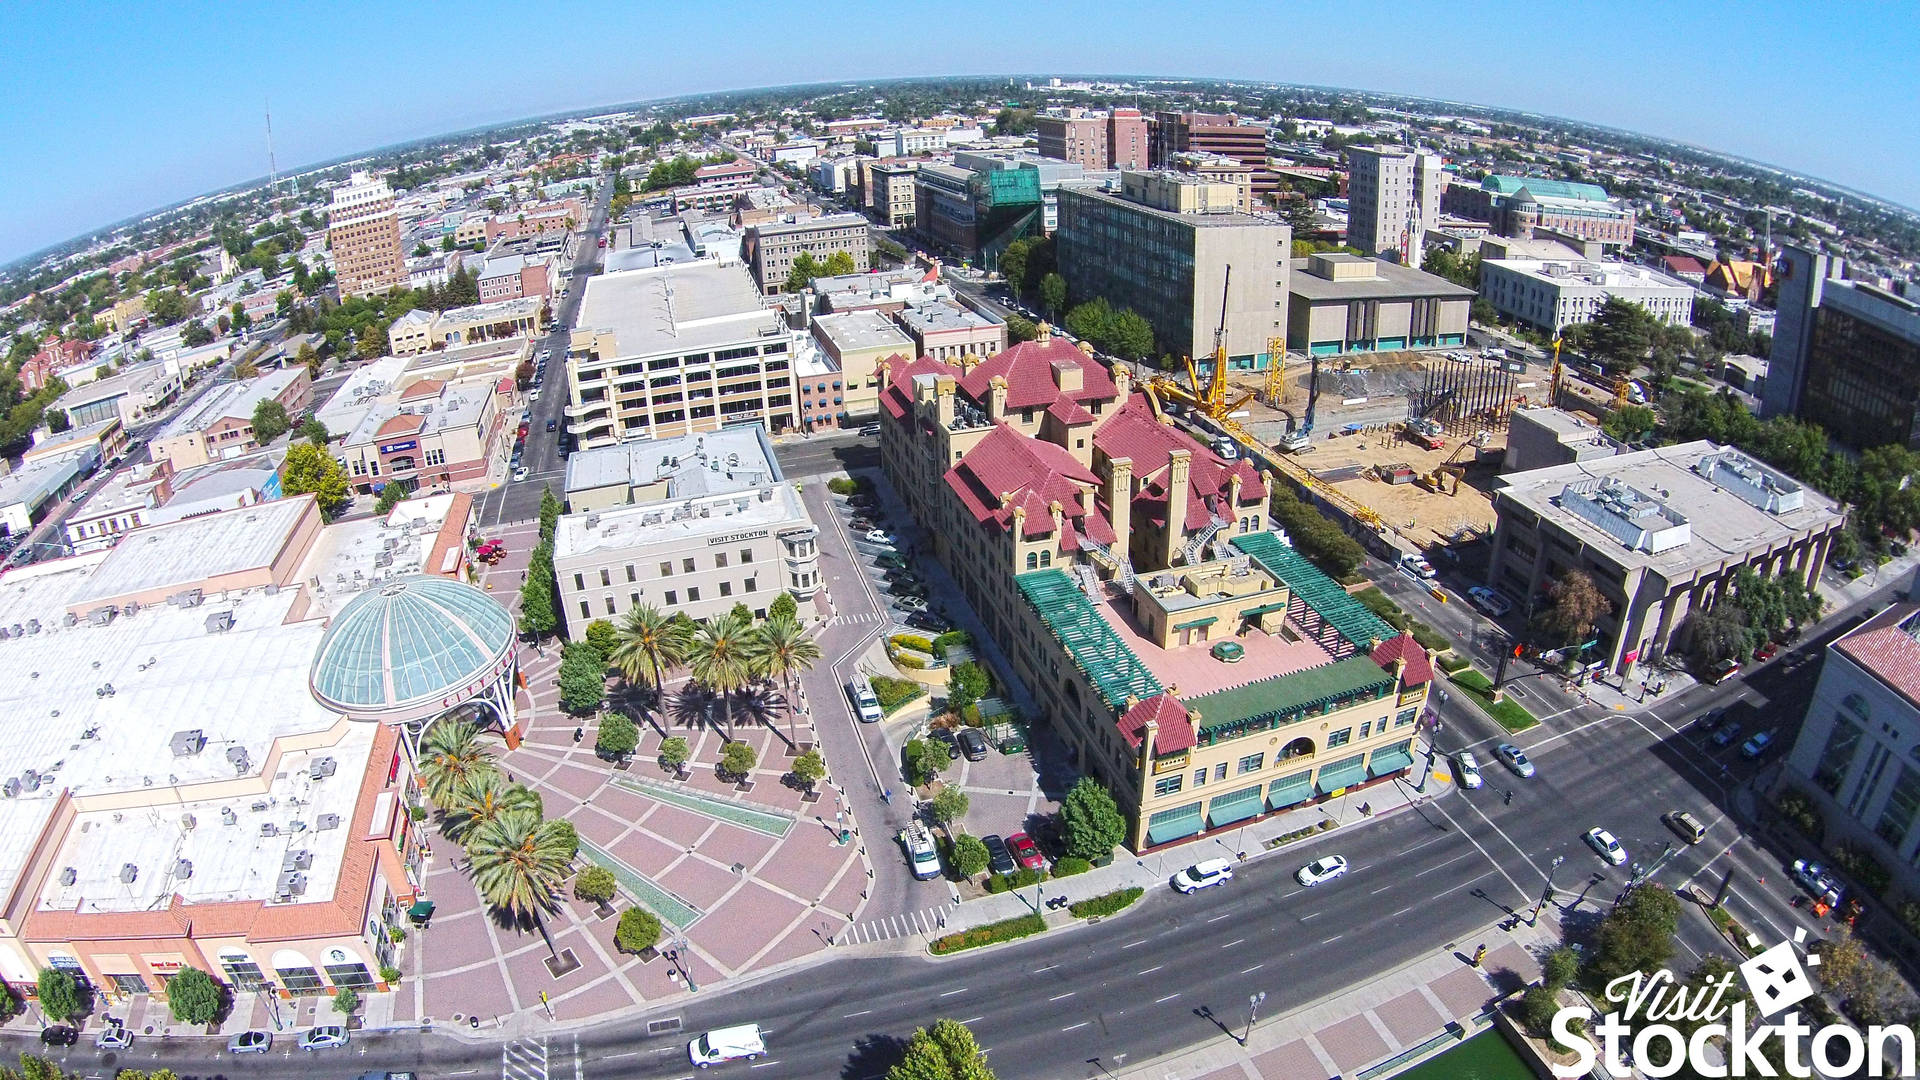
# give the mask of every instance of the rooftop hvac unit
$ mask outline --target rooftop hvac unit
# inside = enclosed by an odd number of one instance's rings
[[[16,798],[21,794],[22,786],[18,778],[10,778],[0,785],[0,793],[6,798]]]
[[[42,625],[39,619],[30,619],[26,624],[26,630],[29,635],[35,635],[42,631]]]
[[[237,773],[246,773],[250,766],[249,756],[245,748],[236,746],[228,749],[226,753],[227,760],[234,765]]]
[[[27,769],[20,778],[20,783],[23,790],[27,792],[35,791],[42,785],[43,779],[36,770]]]
[[[73,867],[64,867],[60,873],[59,877],[60,885],[70,887],[77,883],[77,869]]]
[[[222,807],[220,813],[223,825],[231,826],[237,824],[237,816],[231,808],[226,807]]]
[[[308,772],[310,780],[320,780],[334,775],[337,770],[337,762],[332,756],[317,758],[310,764]]]
[[[169,744],[174,757],[185,757],[197,755],[204,747],[206,740],[202,729],[189,729],[175,733],[170,739]]]
[[[315,827],[317,831],[328,831],[338,827],[340,823],[340,815],[331,813],[318,815]]]
[[[89,612],[86,618],[90,624],[96,626],[103,626],[109,624],[118,613],[118,609],[113,605],[104,605]]]
[[[180,879],[190,879],[193,872],[193,865],[191,861],[183,858],[176,861],[173,870],[174,876]]]
[[[283,857],[282,872],[309,869],[312,863],[312,855],[310,850],[301,849],[287,852]]]
[[[120,869],[119,874],[119,880],[125,884],[132,884],[137,880],[138,874],[138,868],[136,864],[130,863],[124,863]]]
[[[190,814],[183,814],[180,820],[180,824],[183,831],[193,831],[197,825],[197,820],[195,816]]]
[[[277,881],[277,892],[284,896],[298,896],[304,894],[306,882],[306,874],[296,871],[288,871],[281,874]]]
[[[232,629],[235,621],[233,611],[222,611],[210,614],[205,621],[205,628],[208,633],[220,633]]]
[[[287,830],[289,834],[298,834],[307,830],[308,824],[303,820],[294,820],[288,823]]]
[[[265,800],[256,800],[250,806],[251,811],[257,813],[264,813],[269,809],[271,804]]]
[[[279,835],[279,829],[274,823],[266,822],[259,825],[259,832],[261,837],[273,837]]]

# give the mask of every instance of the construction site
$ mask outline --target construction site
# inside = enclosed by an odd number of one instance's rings
[[[1293,358],[1264,372],[1222,373],[1219,364],[1189,365],[1184,378],[1164,376],[1150,380],[1149,387],[1163,403],[1238,442],[1360,528],[1379,537],[1387,549],[1416,552],[1490,536],[1495,520],[1489,493],[1505,454],[1508,419],[1513,409],[1547,403],[1552,395],[1553,368],[1501,355],[1459,350],[1448,352],[1400,352],[1312,359]]]

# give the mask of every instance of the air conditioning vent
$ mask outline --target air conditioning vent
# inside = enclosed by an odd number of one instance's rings
[[[73,867],[66,867],[61,870],[59,877],[60,885],[70,887],[77,883],[77,869]]]
[[[119,879],[126,884],[132,884],[137,880],[138,874],[138,867],[132,863],[126,863],[120,868]]]
[[[197,755],[204,747],[206,740],[202,729],[189,729],[175,733],[170,739],[169,745],[175,757],[185,757]]]
[[[262,823],[259,827],[259,832],[262,837],[271,837],[279,835],[278,827],[273,823]]]
[[[301,849],[288,852],[283,857],[282,872],[310,869],[312,861],[312,855],[310,850]]]
[[[231,826],[237,824],[237,816],[231,808],[223,807],[220,812],[223,825]]]
[[[317,816],[315,825],[316,831],[328,831],[339,827],[341,817],[337,814],[328,813]]]
[[[316,759],[309,765],[309,779],[315,781],[333,776],[337,770],[337,763],[335,758],[329,756]]]
[[[190,814],[183,814],[180,820],[180,824],[183,831],[193,831],[197,825],[197,821],[194,815]]]
[[[186,859],[179,859],[174,866],[174,876],[181,879],[190,879],[193,871],[193,865],[191,861]]]

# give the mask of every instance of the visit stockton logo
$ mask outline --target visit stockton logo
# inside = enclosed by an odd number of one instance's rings
[[[1886,1075],[1888,1041],[1894,1044],[1893,1062],[1900,1077],[1915,1077],[1915,1032],[1905,1025],[1869,1026],[1864,1034],[1845,1023],[1812,1030],[1792,1008],[1816,994],[1807,968],[1819,966],[1819,955],[1801,956],[1797,946],[1805,942],[1806,930],[1797,930],[1792,941],[1781,941],[1740,965],[1739,974],[1748,989],[1756,1019],[1778,1018],[1772,1023],[1749,1025],[1747,1000],[1723,1001],[1733,986],[1734,973],[1701,987],[1681,985],[1669,971],[1637,972],[1615,979],[1605,987],[1605,999],[1619,1007],[1590,1028],[1599,1041],[1599,1050],[1573,1031],[1575,1022],[1592,1023],[1594,1011],[1584,1006],[1563,1007],[1554,1016],[1550,1028],[1556,1043],[1572,1049],[1574,1063],[1552,1067],[1555,1075],[1567,1080],[1588,1075],[1600,1059],[1616,1076],[1629,1074],[1622,1043],[1629,1038],[1632,1064],[1648,1077],[1670,1077],[1686,1066],[1704,1077],[1813,1077],[1815,1068],[1827,1075],[1855,1075],[1865,1065],[1868,1075]],[[1766,1056],[1767,1041],[1778,1036],[1785,1071],[1778,1070]],[[1651,1065],[1650,1050],[1658,1045],[1663,1064]],[[1690,1037],[1676,1022],[1698,1024]],[[1716,1042],[1725,1053],[1709,1049]]]

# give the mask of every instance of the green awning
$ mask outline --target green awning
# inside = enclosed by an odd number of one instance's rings
[[[1335,628],[1338,633],[1362,652],[1370,652],[1374,641],[1386,641],[1397,633],[1363,604],[1293,549],[1271,534],[1263,532],[1234,537],[1230,542],[1232,546],[1249,555],[1288,586],[1298,598]]]
[[[1153,814],[1148,821],[1147,837],[1149,845],[1158,845],[1191,836],[1199,832],[1203,825],[1202,803],[1197,801],[1187,805]]]
[[[1213,624],[1218,621],[1218,617],[1207,617],[1205,618],[1172,625],[1172,629],[1185,629],[1196,628]]]
[[[1375,750],[1369,762],[1369,776],[1377,777],[1409,768],[1413,762],[1411,751],[1411,739],[1393,746]]]
[[[1264,808],[1261,785],[1257,783],[1250,787],[1214,798],[1209,805],[1207,815],[1210,827],[1218,828],[1251,818],[1262,812]]]
[[[1365,754],[1358,754],[1326,765],[1320,769],[1316,779],[1316,786],[1320,793],[1325,794],[1357,784],[1366,779]]]
[[[408,910],[408,916],[411,920],[418,921],[430,918],[435,910],[435,903],[429,900],[421,899],[414,902]]]
[[[1305,801],[1312,797],[1311,769],[1273,781],[1269,786],[1267,792],[1267,802],[1270,809],[1279,809]]]
[[[1278,611],[1284,611],[1289,605],[1284,601],[1265,604],[1239,612],[1242,617],[1255,618]]]

